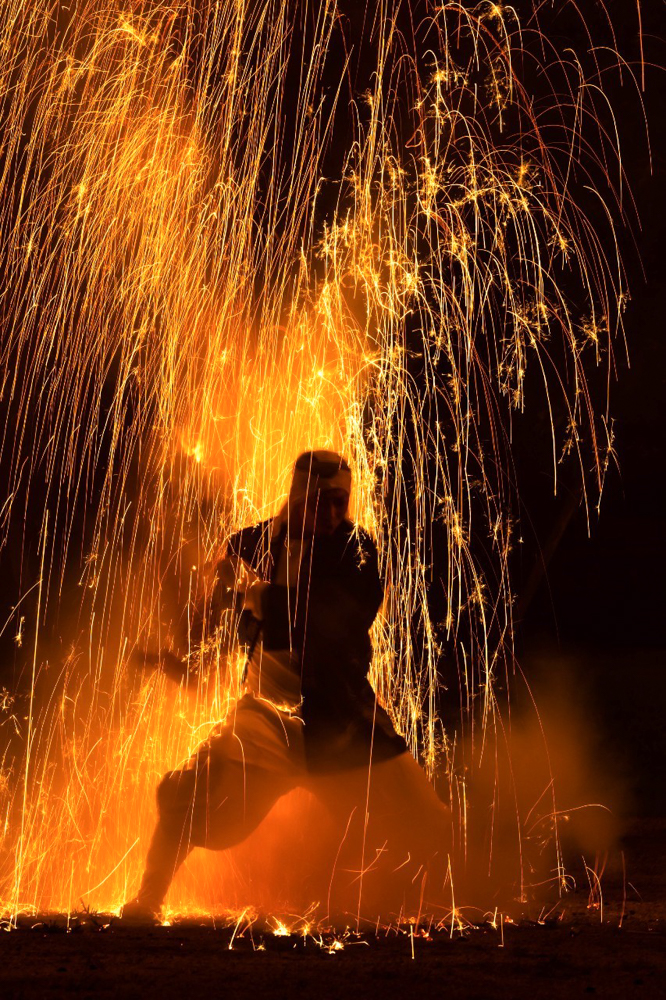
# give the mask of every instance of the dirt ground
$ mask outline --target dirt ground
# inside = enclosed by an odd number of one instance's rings
[[[112,996],[174,998],[254,995],[290,999],[300,994],[345,1000],[350,996],[404,997],[408,993],[484,1000],[497,994],[512,1000],[540,997],[666,997],[666,820],[642,820],[625,837],[626,880],[617,869],[603,877],[604,909],[588,907],[588,894],[571,894],[546,921],[535,919],[496,926],[468,927],[463,931],[393,928],[357,934],[341,928],[319,934],[276,936],[258,923],[244,933],[210,923],[183,923],[147,929],[125,928],[102,916],[70,920],[52,915],[24,921],[19,929],[0,935],[0,996],[6,1000],[65,997],[103,998]]]

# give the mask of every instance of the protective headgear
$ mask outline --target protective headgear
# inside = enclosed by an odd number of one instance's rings
[[[287,523],[289,510],[298,504],[307,502],[307,498],[317,493],[340,488],[349,495],[351,488],[351,472],[347,461],[340,455],[334,452],[325,450],[317,450],[303,453],[296,459],[288,500],[274,521],[273,534],[278,534],[283,525]]]
[[[304,452],[300,455],[295,464],[289,495],[289,506],[304,501],[316,492],[337,489],[344,490],[348,495],[351,490],[351,471],[345,459],[337,453],[323,450]]]

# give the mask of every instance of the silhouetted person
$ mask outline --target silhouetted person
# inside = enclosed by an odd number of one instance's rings
[[[251,648],[244,692],[224,725],[215,728],[182,769],[165,774],[157,793],[159,815],[137,898],[124,907],[124,917],[156,917],[175,873],[193,847],[223,850],[241,842],[254,830],[280,797],[297,787],[309,788],[338,816],[343,832],[354,814],[366,838],[369,814],[385,833],[384,851],[394,844],[394,868],[410,862],[410,877],[423,871],[434,855],[446,861],[445,836],[447,812],[379,703],[367,678],[372,652],[369,632],[383,599],[375,545],[369,535],[347,519],[352,474],[345,460],[333,452],[317,451],[302,454],[296,462],[288,502],[277,517],[234,535],[218,568],[214,603],[220,608],[242,601],[238,637]]]

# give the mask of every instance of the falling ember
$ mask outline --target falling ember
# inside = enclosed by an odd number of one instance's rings
[[[374,634],[373,685],[398,728],[451,804],[453,869],[468,849],[468,789],[505,739],[496,686],[513,672],[511,553],[515,544],[516,500],[510,456],[512,425],[535,408],[551,413],[554,479],[563,458],[579,463],[587,498],[599,498],[613,443],[604,397],[594,405],[588,371],[611,363],[626,297],[612,226],[603,240],[572,198],[576,180],[590,170],[610,220],[620,221],[621,160],[597,120],[600,80],[588,81],[569,54],[556,58],[533,13],[521,23],[511,5],[385,1],[366,25],[373,62],[369,91],[354,94],[348,62],[335,58],[344,28],[339,4],[283,0],[114,3],[82,0],[65,9],[40,0],[7,0],[0,11],[2,66],[2,396],[7,421],[2,440],[1,544],[20,554],[20,589],[10,618],[21,672],[16,691],[0,692],[0,903],[6,912],[118,908],[137,880],[152,822],[156,780],[192,752],[241,691],[244,661],[226,617],[195,646],[189,623],[210,595],[212,567],[230,533],[275,513],[286,494],[294,457],[315,444],[347,455],[355,473],[354,517],[376,536],[388,595]],[[257,903],[233,860],[222,858],[223,890],[204,856],[193,859],[169,896],[173,912],[225,906],[243,913]],[[193,681],[187,689],[133,667],[132,654],[151,643],[187,656]],[[542,790],[518,808],[517,831],[548,831],[553,870],[560,871],[555,796]],[[549,97],[535,98],[523,77],[527,50],[551,82]],[[457,684],[460,721],[443,724],[440,707]]]

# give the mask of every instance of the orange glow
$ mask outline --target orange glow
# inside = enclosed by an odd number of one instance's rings
[[[280,160],[280,125],[291,99],[283,88],[292,41],[289,5],[276,1],[150,0],[137,4],[80,0],[52,15],[47,0],[6,0],[0,11],[1,77],[13,83],[4,142],[2,245],[4,274],[2,390],[18,402],[11,480],[0,500],[2,532],[23,531],[19,499],[26,477],[45,490],[37,572],[24,585],[10,620],[31,690],[29,702],[0,691],[0,908],[7,914],[88,907],[114,913],[136,886],[155,814],[154,791],[160,776],[186,759],[241,692],[245,653],[234,646],[228,618],[197,647],[189,642],[188,618],[210,595],[212,567],[232,531],[277,513],[286,495],[294,457],[312,446],[342,452],[355,473],[352,515],[376,536],[388,595],[374,632],[373,685],[411,749],[445,791],[452,810],[452,854],[460,859],[468,848],[468,791],[505,739],[494,687],[511,664],[513,629],[509,554],[515,542],[506,467],[511,420],[530,407],[528,372],[536,393],[561,395],[570,419],[564,440],[553,426],[553,473],[565,452],[585,466],[581,434],[594,458],[588,489],[600,496],[613,441],[593,414],[585,370],[609,358],[608,343],[621,327],[618,260],[591,241],[518,77],[517,55],[526,43],[512,6],[482,3],[474,10],[449,1],[431,9],[430,35],[414,63],[394,31],[392,0],[377,5],[375,89],[346,105],[344,68],[336,112],[355,121],[355,140],[342,160],[334,211],[318,213],[324,156],[336,117],[322,98],[325,62],[338,25],[336,3],[322,0],[302,67],[294,147]],[[278,850],[261,829],[251,845],[217,858],[195,854],[169,896],[170,913],[235,911],[240,934],[256,905],[290,908],[269,885]],[[131,653],[148,645],[171,648],[200,670],[189,690],[132,666]],[[49,655],[41,645],[47,612],[60,602],[64,568],[81,562],[79,605],[60,609],[72,645]],[[445,729],[437,711],[441,654],[447,654],[465,695],[459,740]],[[448,557],[438,569],[447,602],[442,622],[434,619],[429,600],[433,524],[447,536]],[[571,314],[557,277],[566,265],[590,295],[585,322]],[[470,539],[483,517],[495,575],[488,577]],[[299,798],[279,803],[271,819],[295,837]],[[552,821],[549,844],[559,868],[555,793],[533,792]],[[86,552],[73,532],[79,502],[94,529]],[[251,886],[242,863],[260,841],[266,858]],[[563,342],[569,371],[551,376],[550,353],[553,339]],[[583,118],[564,106],[573,158]],[[465,926],[464,909],[451,905],[450,932]],[[519,828],[535,803],[520,803]],[[593,100],[581,78],[576,100]],[[20,601],[39,596],[29,618]],[[292,933],[277,916],[274,933]]]

